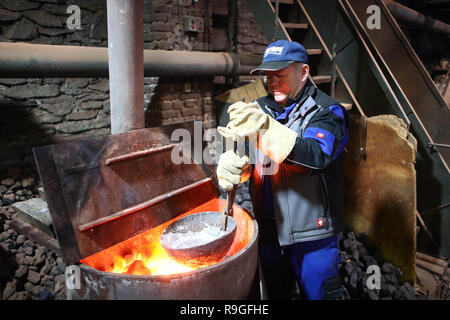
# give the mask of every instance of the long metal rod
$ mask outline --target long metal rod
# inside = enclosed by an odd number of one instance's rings
[[[450,148],[450,145],[446,144],[434,143],[428,143],[427,146],[430,147],[439,147]]]
[[[47,234],[43,232],[34,226],[26,222],[17,219],[13,219],[10,223],[13,228],[18,232],[24,235],[28,238],[34,241],[43,246],[44,246],[61,255],[61,250],[58,241]]]
[[[10,43],[0,42],[0,78],[62,77],[69,78],[108,77],[108,48],[90,47],[32,44],[20,43]],[[240,54],[220,52],[179,51],[157,50],[144,50],[144,77],[167,77],[171,76],[178,77],[196,77],[220,75],[248,75],[255,67],[259,65],[262,59],[261,55]]]
[[[145,128],[144,91],[143,32],[143,0],[107,0],[108,44],[108,53],[111,117],[111,134],[116,134],[138,129]]]

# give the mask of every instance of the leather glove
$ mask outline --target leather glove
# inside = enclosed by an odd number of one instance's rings
[[[255,137],[257,133],[259,137],[256,147],[264,153],[275,162],[280,163],[290,154],[295,144],[297,137],[297,132],[286,127],[262,111],[256,102],[252,103],[237,102],[231,105],[228,110],[230,120],[226,127],[218,127],[218,131],[226,138],[231,138],[236,141],[244,139],[247,135]]]
[[[249,158],[247,156],[239,157],[234,151],[228,151],[224,153],[219,157],[217,172],[217,176],[219,181],[219,185],[224,189],[228,191],[233,189],[233,186],[248,180],[251,174],[251,166]]]

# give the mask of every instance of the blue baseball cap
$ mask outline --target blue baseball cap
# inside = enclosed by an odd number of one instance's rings
[[[308,63],[308,59],[306,50],[303,45],[302,45],[297,42],[293,42],[285,40],[279,40],[269,44],[264,53],[263,60],[260,66],[250,72],[252,74],[257,71],[277,71],[285,68],[295,62]]]

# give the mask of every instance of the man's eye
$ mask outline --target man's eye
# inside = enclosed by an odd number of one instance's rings
[[[272,75],[267,75],[268,78],[275,78],[273,77],[280,78],[284,78],[287,76],[283,74],[274,74]]]

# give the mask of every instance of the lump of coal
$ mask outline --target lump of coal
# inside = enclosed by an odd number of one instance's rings
[[[384,274],[391,274],[397,277],[397,278],[401,276],[402,274],[402,273],[400,269],[389,262],[386,262],[382,264],[381,268],[381,272]]]
[[[401,300],[416,300],[415,293],[415,291],[411,284],[406,282],[394,293],[394,299]]]
[[[135,260],[129,267],[126,273],[126,274],[141,275],[151,275],[151,271],[146,267],[142,261],[143,260]]]

